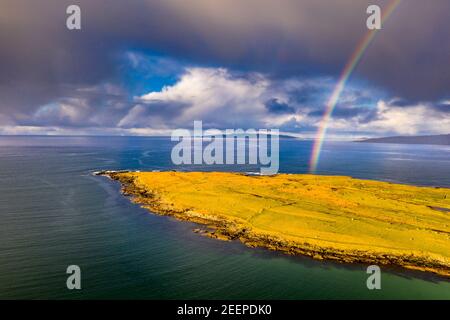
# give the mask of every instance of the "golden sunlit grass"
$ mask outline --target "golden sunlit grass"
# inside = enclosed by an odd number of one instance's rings
[[[445,188],[420,187],[357,179],[341,176],[295,175],[281,174],[274,176],[249,176],[231,173],[130,172],[109,174],[113,178],[121,181],[126,185],[125,191],[135,196],[135,200],[157,213],[172,215],[178,218],[210,225],[215,231],[208,234],[220,238],[238,238],[249,245],[262,246],[295,254],[305,254],[320,259],[324,258],[352,262],[374,262],[386,264],[397,264],[409,268],[431,271],[450,276],[450,190]]]

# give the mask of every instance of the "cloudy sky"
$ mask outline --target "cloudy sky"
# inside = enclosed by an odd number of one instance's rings
[[[1,0],[0,8],[0,134],[168,134],[173,128],[192,128],[193,120],[202,120],[206,128],[275,128],[305,137],[314,136],[328,100],[342,70],[366,31],[366,9],[369,4],[378,4],[383,10],[390,1],[318,0],[72,0]],[[346,138],[373,136],[450,133],[450,0],[403,0],[399,6],[375,37],[350,78],[338,102],[329,127],[329,137]],[[82,30],[71,31],[66,28],[66,7],[75,3],[81,7]]]

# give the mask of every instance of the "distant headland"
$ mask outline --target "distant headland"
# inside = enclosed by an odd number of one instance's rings
[[[441,145],[450,145],[450,134],[444,134],[442,135],[437,135],[415,136],[396,136],[380,138],[375,138],[359,140],[354,142],[373,143],[382,143],[405,144],[418,144]]]

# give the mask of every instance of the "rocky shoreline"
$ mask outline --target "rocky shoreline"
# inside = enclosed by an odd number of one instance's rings
[[[375,254],[360,250],[338,250],[334,248],[323,247],[304,242],[302,243],[267,234],[256,232],[249,227],[237,221],[216,215],[202,214],[188,210],[177,211],[161,205],[158,194],[135,184],[135,178],[123,174],[129,171],[101,171],[93,174],[108,177],[121,183],[122,193],[136,203],[156,214],[170,216],[182,221],[193,222],[205,226],[204,228],[196,228],[194,232],[213,238],[226,241],[238,240],[250,247],[260,247],[293,255],[301,255],[320,260],[330,260],[343,263],[355,263],[399,266],[407,269],[433,273],[446,279],[450,279],[450,267],[443,262],[428,258],[412,255]]]

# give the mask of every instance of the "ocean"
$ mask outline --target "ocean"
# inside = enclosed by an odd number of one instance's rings
[[[93,171],[126,169],[135,170],[260,171],[256,166],[176,166],[171,163],[170,154],[173,144],[169,138],[129,137],[0,137],[0,299],[268,299],[450,299],[450,281],[428,274],[409,271],[392,267],[382,267],[381,290],[367,290],[367,265],[350,265],[290,256],[262,249],[249,248],[238,242],[225,242],[201,236],[192,232],[196,225],[153,214],[132,203],[120,193],[120,185],[106,178],[92,175]],[[418,185],[450,187],[450,146],[378,144],[343,142],[329,142],[324,145],[317,173],[329,175],[347,175],[355,177]],[[280,139],[280,172],[293,173],[307,173],[312,142],[292,139]],[[67,290],[66,285],[66,267],[77,264],[81,269],[81,290]]]

